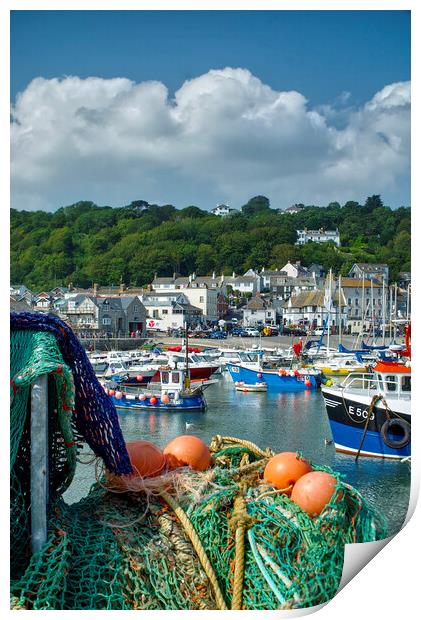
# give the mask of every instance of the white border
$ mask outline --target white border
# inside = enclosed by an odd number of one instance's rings
[[[8,277],[9,253],[8,232],[10,195],[9,186],[9,142],[6,138],[9,134],[9,10],[15,10],[172,10],[377,10],[412,10],[412,53],[413,73],[412,94],[413,110],[419,110],[418,85],[420,47],[418,41],[420,35],[418,3],[413,0],[406,2],[394,0],[344,0],[339,4],[336,0],[311,1],[243,0],[204,0],[200,2],[176,0],[122,0],[118,2],[114,0],[50,0],[36,1],[4,0],[0,5],[0,40],[3,48],[0,57],[2,71],[1,108],[2,137],[1,146],[1,196],[4,210],[2,232],[4,239],[0,246],[5,285],[1,313],[4,346],[1,358],[2,386],[8,386],[7,350],[8,322]],[[419,507],[406,527],[387,545],[385,549],[356,575],[349,586],[341,590],[335,598],[318,612],[320,618],[338,620],[355,619],[356,615],[366,618],[380,617],[384,620],[397,617],[411,618],[415,617],[414,609],[419,607],[417,596],[419,585],[419,556],[421,523]],[[9,614],[8,569],[9,547],[8,533],[9,487],[6,474],[9,470],[9,448],[6,430],[1,437],[2,447],[0,455],[2,468],[2,548],[0,610]],[[413,230],[420,230],[419,212],[421,208],[416,156],[420,153],[415,139],[412,146],[412,160],[416,171],[412,178]],[[413,344],[415,351],[415,379],[418,374],[419,331],[418,276],[414,269],[414,301]],[[420,474],[419,455],[415,451],[412,464],[411,504],[408,516],[414,511],[418,493]],[[297,610],[297,612],[245,612],[262,618],[281,613],[282,617],[304,615],[311,610]],[[418,445],[420,423],[417,410],[413,418],[414,444]],[[413,114],[412,135],[419,136],[419,112]],[[162,612],[141,612],[148,614],[153,613],[161,615],[198,613],[213,616],[215,612]],[[419,254],[414,241],[412,263],[417,267]],[[120,615],[122,612],[108,612],[106,617]],[[358,558],[351,561],[357,571]],[[79,612],[68,611],[71,617],[76,617]],[[414,402],[418,403],[418,392],[416,388]],[[92,611],[83,613],[93,614],[101,612]],[[39,615],[47,612],[31,612]]]

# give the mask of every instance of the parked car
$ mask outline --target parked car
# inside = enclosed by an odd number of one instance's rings
[[[243,337],[247,336],[247,333],[245,329],[241,328],[235,328],[231,331],[231,335],[234,336],[239,337]]]
[[[250,337],[259,337],[260,335],[260,333],[258,329],[254,328],[246,328],[245,331],[247,336]]]
[[[225,339],[227,338],[227,334],[225,332],[221,331],[213,331],[209,336],[210,339]]]

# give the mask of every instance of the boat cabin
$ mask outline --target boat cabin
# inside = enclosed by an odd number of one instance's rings
[[[372,373],[350,373],[341,385],[348,392],[365,392],[371,395],[378,393],[383,395],[388,398],[411,399],[411,368],[400,362],[388,362],[380,361],[374,367]]]
[[[183,370],[178,368],[174,369],[168,367],[160,370],[160,375],[161,389],[163,393],[179,392],[185,388],[186,372]]]

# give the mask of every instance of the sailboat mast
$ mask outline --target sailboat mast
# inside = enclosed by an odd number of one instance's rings
[[[188,345],[188,323],[187,318],[186,316],[185,329],[185,350],[186,348],[185,355],[185,386],[186,388],[190,387],[189,366]]]
[[[332,301],[332,269],[330,269],[329,274],[329,304],[328,308],[327,329],[327,353],[329,356],[330,340],[330,328]]]
[[[383,273],[382,282],[382,341],[383,347],[385,344],[385,320],[386,309],[385,288],[385,278]]]
[[[396,337],[396,329],[397,311],[397,283],[395,283],[394,305],[394,316],[395,320],[394,325],[394,341]]]
[[[375,327],[374,323],[375,319],[374,306],[374,294],[373,285],[373,281],[372,278],[370,282],[371,294],[371,313],[372,333],[372,340],[374,344],[375,336]]]
[[[362,290],[362,307],[361,311],[362,321],[362,328],[360,331],[360,335],[362,335],[363,337],[364,331],[365,311],[365,274],[363,271]]]
[[[342,307],[341,298],[342,294],[341,279],[341,273],[339,276],[339,300],[338,304],[339,310],[339,344],[342,344]]]

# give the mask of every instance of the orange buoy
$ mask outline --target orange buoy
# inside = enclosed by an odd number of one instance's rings
[[[199,471],[204,471],[211,465],[211,455],[208,446],[198,437],[191,435],[184,435],[175,438],[165,447],[163,452],[167,459],[168,464],[172,468],[180,467],[188,465],[193,469]]]
[[[137,381],[140,382],[142,381],[144,377],[142,376],[144,375],[137,375],[136,378]]]
[[[331,499],[337,484],[337,479],[329,473],[322,471],[313,471],[306,474],[299,479],[294,486],[292,491],[291,498],[297,505],[310,515],[319,515]]]
[[[302,476],[312,471],[311,465],[294,452],[283,452],[272,457],[268,462],[264,471],[264,480],[269,484],[273,486],[277,489],[285,489],[285,494],[290,495],[292,489],[288,487],[295,484]]]
[[[108,394],[110,396],[114,396],[115,394],[115,390],[111,389],[109,389]]]
[[[118,399],[122,399],[123,395],[124,394],[120,391],[116,391],[115,394],[115,398]]]
[[[156,397],[154,396],[153,395],[150,399],[150,404],[153,405],[157,404],[157,402],[158,402]]]
[[[163,470],[166,464],[165,458],[161,450],[151,442],[143,440],[137,440],[126,443],[126,447],[135,473],[132,477],[153,477],[159,475]]]
[[[163,394],[161,397],[161,402],[165,404],[169,404],[170,402],[170,398],[168,394]]]

